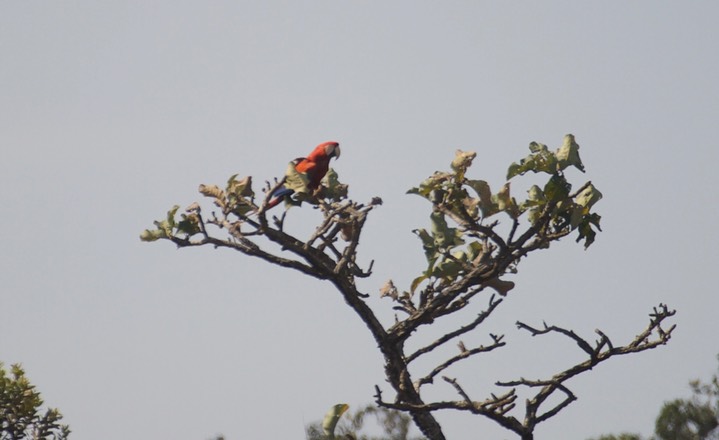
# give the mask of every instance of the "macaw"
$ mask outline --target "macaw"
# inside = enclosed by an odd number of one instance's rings
[[[339,143],[333,141],[329,141],[319,144],[306,158],[299,158],[293,161],[296,171],[305,175],[308,180],[308,189],[313,193],[320,185],[320,183],[329,169],[329,162],[333,157],[340,158],[340,152]],[[278,204],[287,197],[291,196],[295,190],[281,186],[272,193],[272,197],[268,203],[266,209],[270,209]]]

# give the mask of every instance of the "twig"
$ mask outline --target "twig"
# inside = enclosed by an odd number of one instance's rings
[[[433,382],[434,377],[458,361],[468,358],[479,353],[488,352],[506,345],[506,343],[501,341],[503,336],[493,336],[494,341],[492,344],[485,346],[481,346],[471,349],[461,350],[459,354],[451,357],[436,367],[428,374],[417,381],[416,387],[418,388],[425,384],[428,384]]]
[[[495,295],[491,295],[489,302],[489,305],[487,309],[478,314],[474,320],[468,324],[445,334],[430,344],[419,349],[407,357],[407,363],[410,363],[420,356],[430,352],[439,346],[457,337],[473,330],[483,322],[499,305],[503,300],[501,299],[495,300]]]

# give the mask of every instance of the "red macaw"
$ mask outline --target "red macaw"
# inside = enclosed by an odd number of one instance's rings
[[[329,141],[319,144],[307,157],[295,159],[295,170],[307,176],[308,180],[308,190],[313,191],[319,188],[321,180],[323,179],[329,168],[329,162],[333,157],[340,158],[340,152],[339,143],[333,141]],[[278,204],[284,199],[294,193],[294,190],[282,186],[274,191],[266,209],[270,209]]]

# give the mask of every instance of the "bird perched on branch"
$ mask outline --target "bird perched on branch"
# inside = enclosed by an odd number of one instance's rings
[[[306,177],[307,181],[307,189],[311,193],[318,189],[322,180],[326,174],[329,168],[329,162],[333,157],[340,158],[340,152],[339,143],[333,141],[329,141],[320,144],[306,157],[296,159],[292,162],[295,170]],[[270,209],[280,203],[281,201],[295,193],[295,189],[289,187],[285,184],[273,192],[270,200],[267,204],[266,209]]]

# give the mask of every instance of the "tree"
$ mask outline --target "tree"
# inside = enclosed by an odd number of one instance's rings
[[[420,438],[410,438],[409,433],[412,420],[409,416],[401,412],[371,405],[366,406],[354,412],[346,412],[349,406],[345,404],[339,404],[330,409],[322,423],[313,423],[306,428],[307,440],[326,440],[330,438],[335,438],[351,440],[424,440]],[[373,416],[382,430],[381,437],[376,437],[362,432],[367,418]],[[347,414],[341,421],[339,420],[345,412]]]
[[[692,397],[688,399],[675,399],[664,403],[655,422],[655,435],[648,440],[719,440],[719,371],[709,382],[704,383],[699,380],[693,380],[689,383],[692,390]],[[618,436],[610,435],[603,436],[596,440],[642,440],[640,435],[624,433]]]
[[[40,408],[44,404],[40,394],[27,378],[24,371],[20,365],[12,365],[9,372],[5,369],[4,365],[0,362],[0,440],[63,440],[68,438],[70,431],[69,426],[60,424],[62,416],[57,409],[48,409],[42,414]]]
[[[429,440],[444,440],[442,428],[432,413],[439,410],[463,411],[489,418],[525,440],[532,439],[535,427],[558,413],[576,399],[566,382],[612,357],[651,349],[667,343],[675,326],[664,328],[665,320],[676,313],[663,304],[655,307],[645,328],[625,345],[616,345],[604,332],[597,330],[598,339],[593,343],[569,329],[554,325],[536,326],[517,321],[516,326],[534,336],[559,334],[576,343],[586,360],[567,366],[549,377],[530,380],[523,378],[495,382],[500,391],[479,399],[471,397],[457,378],[445,374],[454,364],[506,346],[504,335],[488,333],[487,343],[468,347],[460,338],[474,332],[507,300],[515,283],[502,278],[517,271],[518,263],[532,252],[549,248],[551,244],[573,233],[586,249],[595,241],[601,216],[592,210],[602,195],[590,181],[573,190],[564,172],[571,167],[584,171],[575,137],[568,134],[557,151],[532,141],[529,156],[509,166],[506,183],[494,194],[486,181],[467,177],[476,153],[458,151],[449,171],[437,172],[407,192],[423,198],[431,204],[430,228],[414,230],[421,241],[427,264],[407,289],[399,290],[390,279],[379,291],[397,313],[393,323],[382,323],[366,300],[370,295],[357,288],[357,280],[371,276],[373,261],[365,269],[359,264],[358,245],[368,215],[382,203],[378,197],[363,205],[347,198],[348,186],[341,183],[333,170],[326,174],[320,191],[307,191],[307,180],[290,166],[284,179],[266,185],[264,195],[256,200],[251,177],[231,177],[224,189],[214,185],[200,185],[199,192],[212,200],[218,209],[206,216],[199,203],[193,203],[177,217],[179,206],[174,206],[163,220],[155,222],[155,228],[141,233],[142,241],[168,240],[180,247],[214,246],[230,249],[331,283],[372,335],[385,361],[385,378],[395,395],[387,401],[384,390],[376,385],[375,402],[380,407],[407,412]],[[303,239],[284,231],[288,213],[268,218],[267,206],[272,194],[283,185],[291,185],[296,194],[295,203],[309,202],[323,214],[317,227]],[[526,199],[520,202],[510,195],[510,182],[530,172],[546,177],[542,186],[531,185]],[[440,378],[457,397],[453,399],[427,401],[423,390]],[[426,341],[421,331],[440,321],[450,321],[454,327],[433,341]],[[519,390],[528,393],[523,415],[514,415]],[[433,359],[434,368],[418,373],[417,359]],[[452,341],[458,349],[449,355],[444,349]],[[469,310],[475,314],[465,322],[458,317]],[[409,346],[421,347],[410,352]]]
[[[657,419],[655,427],[655,432],[657,440],[702,440],[719,439],[719,432],[715,431],[719,423],[718,414],[714,405],[700,402],[694,399],[688,400],[677,399],[665,403]]]
[[[641,440],[640,436],[636,434],[632,434],[622,433],[624,434],[614,435],[604,435],[596,439],[597,440]]]
[[[664,404],[655,424],[655,433],[658,440],[719,440],[719,369],[709,382],[703,383],[697,379],[690,382],[693,396],[689,399],[676,399]]]

